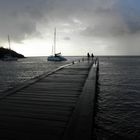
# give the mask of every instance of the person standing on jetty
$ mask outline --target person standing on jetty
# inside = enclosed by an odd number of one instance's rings
[[[93,53],[91,55],[93,61],[94,56]]]
[[[88,61],[90,58],[90,54],[88,52],[87,55]]]
[[[92,58],[94,58],[93,52],[91,55]]]

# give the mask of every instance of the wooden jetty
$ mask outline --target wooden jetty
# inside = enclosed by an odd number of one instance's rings
[[[38,77],[17,88],[12,89],[7,91],[0,96],[0,140],[29,140],[33,139],[44,140],[78,140],[82,139],[89,140],[92,138],[93,122],[94,99],[95,93],[98,64],[96,60],[90,60],[88,61],[82,61],[74,62],[70,64],[63,66],[57,69],[50,73],[45,74]]]

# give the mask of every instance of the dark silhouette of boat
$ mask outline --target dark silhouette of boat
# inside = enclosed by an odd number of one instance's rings
[[[10,38],[8,34],[8,38],[9,48],[9,53],[5,55],[4,56],[1,60],[6,61],[17,61],[18,59],[18,58],[13,56],[11,53],[11,49]]]
[[[48,57],[48,61],[66,61],[67,59],[62,56],[61,57],[61,53],[58,53],[54,55]]]
[[[54,34],[54,45],[52,49],[53,49],[52,53],[54,53],[50,56],[48,56],[47,60],[50,61],[66,61],[67,59],[60,54],[62,53],[57,53],[55,52],[56,46],[56,29],[55,27]]]

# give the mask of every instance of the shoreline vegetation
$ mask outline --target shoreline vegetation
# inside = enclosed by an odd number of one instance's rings
[[[2,47],[0,47],[0,59],[2,59],[6,56],[9,55],[15,58],[25,58],[25,56],[14,51],[13,50]]]

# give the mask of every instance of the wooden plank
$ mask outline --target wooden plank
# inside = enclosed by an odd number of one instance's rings
[[[41,93],[46,91],[46,92],[54,92],[54,91],[62,92],[65,93],[65,92],[69,91],[69,92],[76,92],[77,91],[81,92],[82,91],[82,87],[76,88],[75,87],[74,88],[65,88],[64,86],[63,89],[58,87],[57,88],[53,88],[51,87],[49,88],[49,87],[46,87],[46,88],[44,87],[44,88],[34,87],[33,89],[32,87],[28,87],[28,88],[26,88],[26,90],[24,90],[25,92],[36,92],[37,91],[39,93],[41,92]],[[23,91],[23,90],[22,91]]]
[[[91,66],[92,61],[90,64],[85,64],[87,63],[81,64],[77,65],[79,64],[73,65],[71,65],[72,70],[73,69],[76,68],[74,69],[85,70],[89,70],[89,69]],[[67,69],[69,69],[69,67],[64,68]]]
[[[60,80],[60,81],[67,78],[74,79],[84,78],[85,80],[86,76],[87,75],[70,75],[56,74],[57,75],[53,74],[55,75],[50,75],[49,78],[54,78],[52,79],[59,78]]]
[[[69,109],[65,110],[67,109],[64,110],[56,108],[52,109],[53,108],[39,108],[31,107],[33,108],[21,106],[16,106],[12,105],[10,106],[4,105],[6,106],[0,106],[1,112],[3,111],[7,111],[12,112],[10,111],[15,112],[13,111],[17,112],[16,111],[22,112],[20,111],[25,112],[30,112],[35,113],[46,114],[50,113],[51,114],[56,114],[57,113],[59,115],[64,115],[62,114],[66,115],[70,115],[70,114],[72,110]]]
[[[71,107],[67,106],[63,106],[59,105],[58,107],[57,103],[55,106],[54,104],[52,105],[36,104],[21,104],[6,102],[0,102],[0,106],[4,108],[5,107],[13,106],[11,107],[15,108],[22,108],[20,109],[25,108],[30,108],[35,109],[33,108],[37,109],[36,108],[43,110],[43,109],[46,110],[53,110],[56,111],[54,110],[65,111],[71,111],[73,107],[69,106]]]
[[[66,92],[64,93],[61,92],[61,93],[54,92],[56,93],[52,92],[54,93],[40,92],[42,93],[35,92],[31,93],[31,92],[26,93],[24,92],[19,92],[13,97],[23,97],[21,96],[25,97],[28,96],[29,98],[35,96],[33,97],[40,98],[44,98],[42,97],[46,98],[45,97],[47,98],[51,96],[52,97],[57,98],[55,97],[59,97],[62,98],[60,97],[65,98],[63,97],[70,98],[68,97],[73,98],[79,98],[77,97],[81,94],[79,92],[77,93],[78,92],[74,93],[71,94],[71,92],[67,93]]]
[[[32,91],[29,89],[24,89],[26,90],[22,90],[16,93],[18,94],[22,94],[26,95],[30,94],[37,95],[54,95],[52,94],[57,95],[73,95],[71,96],[75,95],[79,95],[81,91],[82,90],[73,90],[75,91],[67,90],[68,91],[64,90],[66,91],[60,90],[45,90],[47,91],[43,90],[39,91],[38,90]]]
[[[71,77],[73,78],[69,77],[69,80],[68,78],[64,78],[64,76],[62,81],[62,78],[59,76],[55,76],[55,81],[54,78],[49,76],[50,77],[47,77],[41,80],[41,82],[45,82],[43,81],[48,82],[58,82],[56,83],[61,82],[63,83],[65,81],[69,82],[76,81],[74,82],[78,81],[81,82],[85,80],[85,77],[83,80],[83,77],[75,78]],[[60,80],[61,80],[61,81],[60,82]]]
[[[69,99],[59,98],[33,98],[35,97],[29,98],[20,98],[16,97],[18,98],[14,97],[10,97],[5,100],[7,101],[12,101],[23,102],[21,101],[26,102],[47,102],[62,103],[76,103],[76,101],[72,99],[67,98]]]
[[[63,80],[59,79],[55,79],[55,81],[53,80],[48,80],[48,78],[45,82],[45,80],[40,80],[42,81],[38,82],[38,84],[43,85],[51,84],[56,85],[63,85],[63,86],[67,85],[65,86],[70,85],[81,86],[84,80],[84,79],[79,80],[78,78],[77,80],[71,79],[73,80],[67,79]],[[61,80],[61,81],[60,82],[60,80]],[[82,80],[82,81],[81,82],[81,80]]]
[[[0,106],[1,112],[0,113],[5,112],[28,112],[34,114],[32,113],[36,114],[40,113],[38,114],[51,114],[64,115],[65,116],[66,115],[70,115],[70,112],[72,111],[68,110],[55,110],[57,109],[54,110],[37,108],[24,108],[12,106],[2,106],[1,108]]]
[[[57,100],[61,101],[65,100],[66,101],[73,101],[77,100],[77,96],[76,98],[68,96],[63,97],[65,96],[56,96],[58,97],[52,96],[16,96],[18,95],[14,96],[15,97],[12,96],[8,99],[17,99],[22,100],[20,99],[25,100],[32,100],[30,101],[34,100],[41,101],[39,100],[43,101],[41,100],[46,100],[46,99],[50,101],[52,100],[53,101],[57,101]]]
[[[74,71],[59,71],[54,74],[62,74],[66,76],[69,75],[85,75],[83,76],[88,75],[88,71],[82,71],[76,70]]]
[[[27,101],[21,100],[23,101],[13,100],[15,101],[11,100],[6,100],[7,103],[20,104],[29,104],[27,105],[34,104],[39,105],[43,105],[47,106],[45,105],[50,106],[57,106],[66,107],[64,106],[69,107],[74,107],[75,106],[75,102],[68,102],[70,103],[64,102],[47,102],[43,101],[45,102],[39,101],[41,102],[31,101],[33,102],[29,101]]]
[[[59,115],[59,113],[55,113],[53,114],[49,113],[45,112],[47,113],[44,112],[44,114],[37,114],[30,112],[25,111],[25,112],[20,111],[16,112],[12,111],[7,112],[6,109],[4,112],[4,110],[0,112],[0,116],[4,116],[15,117],[22,118],[20,119],[25,118],[37,119],[42,120],[49,120],[62,121],[67,122],[68,121],[68,117],[69,115],[63,113],[63,115]]]
[[[63,88],[61,89],[66,88],[73,88],[71,87],[76,88],[81,88],[82,86],[82,84],[80,83],[74,84],[76,83],[44,83],[38,82],[40,83],[37,83],[33,85],[32,84],[32,88],[47,88],[45,89],[49,88],[53,88],[53,89],[56,88]],[[56,87],[54,87],[54,86],[55,86]]]

